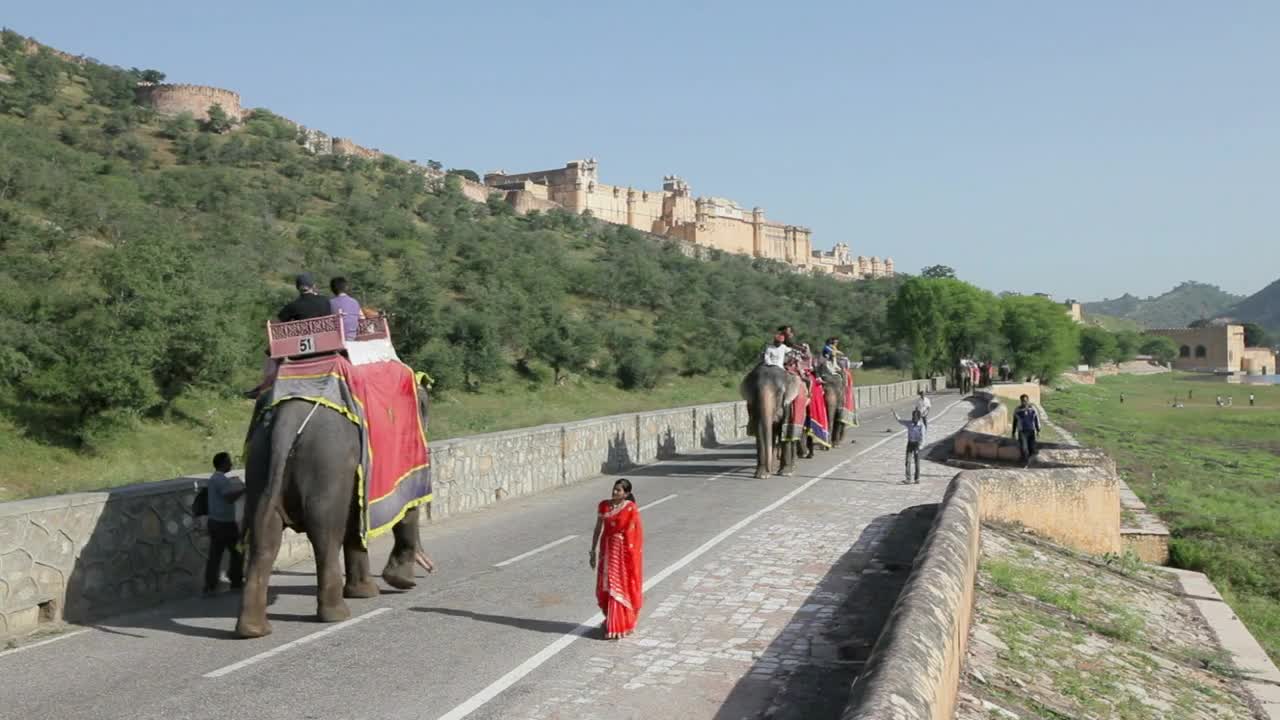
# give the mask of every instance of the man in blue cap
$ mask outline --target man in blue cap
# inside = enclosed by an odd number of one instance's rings
[[[279,321],[284,322],[323,317],[334,314],[330,307],[329,299],[317,293],[313,276],[309,273],[301,273],[296,277],[295,284],[300,296],[284,306],[277,317]]]

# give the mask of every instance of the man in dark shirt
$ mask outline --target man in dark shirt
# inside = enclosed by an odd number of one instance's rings
[[[1013,428],[1013,437],[1019,440],[1019,446],[1021,458],[1024,465],[1028,465],[1032,456],[1038,455],[1037,437],[1041,429],[1037,411],[1034,406],[1030,404],[1028,395],[1024,394],[1020,396],[1020,406],[1014,411]]]
[[[297,276],[295,283],[299,293],[299,297],[284,306],[277,317],[279,321],[284,322],[323,317],[334,314],[330,307],[329,299],[317,293],[314,279],[310,273],[303,273]]]

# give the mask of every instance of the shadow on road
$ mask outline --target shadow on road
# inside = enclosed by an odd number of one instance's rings
[[[750,671],[738,682],[714,718],[718,720],[765,717],[775,720],[838,720],[842,714],[850,691],[906,581],[936,515],[937,504],[910,507],[899,513],[880,516],[871,522],[851,548],[836,562],[773,642],[758,655]]]
[[[513,617],[509,616],[480,613],[464,610],[439,607],[410,607],[410,611],[470,619],[476,621],[507,626],[529,631],[557,635],[564,635],[576,632],[582,627],[575,623],[570,622]]]

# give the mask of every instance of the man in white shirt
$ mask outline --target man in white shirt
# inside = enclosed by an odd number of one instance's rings
[[[905,455],[905,466],[906,476],[902,484],[919,484],[920,468],[920,460],[919,453],[925,443],[927,426],[918,410],[913,410],[911,420],[904,420],[897,414],[896,409],[891,407],[891,411],[896,421],[905,428],[907,433],[907,443]],[[914,478],[913,475],[913,460],[914,462]]]
[[[919,412],[923,423],[927,428],[928,420],[928,415],[931,409],[931,402],[926,396],[924,390],[918,391],[918,398],[915,403],[914,407],[914,411]]]
[[[780,331],[774,336],[773,343],[764,348],[761,361],[764,365],[784,368],[787,354],[792,350],[786,343],[786,335]]]

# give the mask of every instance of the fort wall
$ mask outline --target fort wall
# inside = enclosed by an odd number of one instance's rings
[[[336,137],[332,139],[332,153],[336,155],[342,155],[358,157],[366,159],[377,159],[383,156],[379,150],[364,147],[347,138],[340,138]]]
[[[235,92],[210,86],[179,84],[144,84],[135,86],[135,98],[138,103],[150,107],[161,115],[175,116],[187,111],[198,121],[208,121],[208,109],[213,105],[219,105],[229,118],[238,121],[244,116],[239,94]]]
[[[1174,369],[1189,371],[1227,373],[1244,370],[1245,335],[1242,325],[1212,325],[1200,328],[1147,329],[1144,334],[1167,337],[1173,340],[1179,349],[1173,364]]]

